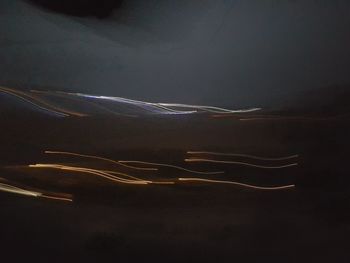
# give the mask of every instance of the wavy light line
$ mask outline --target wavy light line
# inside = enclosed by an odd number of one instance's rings
[[[0,183],[0,189],[1,191],[13,193],[23,195],[35,197],[40,197],[42,194],[39,192],[31,191],[27,190],[11,185],[3,183]]]
[[[47,94],[51,96],[55,96],[57,97],[71,100],[85,103],[91,105],[104,111],[115,115],[127,117],[139,117],[136,115],[125,114],[117,112],[116,112],[108,108],[98,104],[99,103],[92,102],[80,97],[76,98],[72,96],[66,96],[70,94],[67,94],[63,92],[47,91],[31,90],[31,92],[36,93],[43,94]]]
[[[69,155],[82,157],[86,158],[90,158],[100,160],[106,161],[112,163],[125,167],[132,169],[138,170],[151,171],[155,171],[159,169],[155,168],[147,168],[130,166],[111,159],[106,158],[92,155],[88,155],[70,152],[60,151],[48,151],[48,150],[44,152],[47,154],[54,154]]]
[[[56,164],[35,164],[33,165],[29,165],[30,168],[49,168],[62,170],[66,170],[74,172],[79,172],[91,174],[96,175],[115,182],[129,184],[146,184],[151,183],[151,181],[139,180],[131,180],[115,176],[111,174],[104,172],[100,170],[82,167],[68,166]],[[124,175],[123,173],[119,173],[117,174]]]
[[[1,90],[10,94],[18,97],[21,98],[26,101],[41,108],[53,113],[64,114],[68,116],[84,117],[88,115],[73,111],[68,110],[61,107],[58,107],[51,104],[42,99],[37,96],[34,96],[31,94],[17,90],[1,87]],[[45,107],[41,106],[36,103],[31,102],[28,98],[39,103],[47,107]]]
[[[42,194],[43,195],[39,196],[44,198],[56,200],[63,201],[73,202],[73,199],[69,198],[60,197],[56,197]]]
[[[216,180],[197,178],[178,178],[179,181],[188,181],[203,182],[212,183],[227,184],[231,184],[244,187],[261,190],[278,190],[294,188],[295,186],[294,184],[281,186],[268,187],[264,187],[253,185],[242,183],[237,182],[233,181],[226,181]]]
[[[223,171],[209,172],[197,171],[188,169],[178,166],[168,164],[158,163],[147,162],[141,161],[127,160],[120,160],[117,162],[124,163],[131,163],[140,164],[153,165],[157,166],[168,167],[177,169],[185,171],[192,173],[200,174],[204,174],[208,175],[213,174],[222,174],[225,172]]]
[[[163,111],[164,112],[157,112],[159,113],[168,114],[172,114],[170,113],[177,114],[181,114],[194,113],[192,110],[191,112],[185,111],[178,111],[170,109],[168,109],[163,106],[156,103],[152,103],[148,102],[133,100],[119,97],[99,96],[85,94],[79,93],[64,93],[70,95],[97,99],[108,100],[116,102],[132,104],[132,105],[140,107],[145,110],[149,111],[153,113],[157,113],[154,109],[152,110],[151,108],[163,109]],[[147,106],[149,108],[141,107],[143,106]],[[164,111],[165,109],[166,111],[165,113]]]
[[[23,96],[17,94],[11,90],[9,89],[3,88],[5,87],[0,87],[0,91],[7,94],[11,95],[20,99],[40,109],[48,112],[52,114],[56,115],[60,117],[66,117],[70,115],[64,113],[52,110],[49,109],[39,105],[31,101]]]
[[[188,158],[190,159],[185,159],[186,162],[206,162],[215,163],[234,164],[241,165],[259,168],[268,169],[278,169],[291,167],[299,165],[297,163],[287,164],[288,165],[274,166],[268,166],[258,165],[242,162],[230,161],[214,160],[208,159],[192,158]]]
[[[67,197],[53,196],[55,195],[45,194],[40,192],[28,190],[18,187],[9,184],[1,183],[0,184],[0,191],[12,193],[22,195],[33,197],[42,198],[46,198],[63,201],[68,201],[72,202],[74,200],[72,199]]]
[[[262,109],[260,108],[254,108],[235,110],[231,110],[223,108],[211,106],[197,105],[184,104],[172,103],[158,103],[158,105],[160,105],[170,107],[175,107],[190,108],[199,109],[207,112],[214,113],[245,113],[257,111]]]
[[[196,105],[185,104],[171,103],[154,103],[136,100],[133,100],[119,97],[101,96],[91,95],[79,93],[64,93],[75,96],[79,96],[89,98],[101,99],[127,103],[135,105],[141,105],[154,107],[165,110],[167,112],[159,112],[166,114],[172,113],[177,114],[188,114],[197,113],[197,110],[214,113],[246,113],[261,110],[261,108],[255,108],[236,110],[231,110],[212,106]],[[184,111],[173,109],[175,107],[179,108],[196,109],[195,111]],[[155,113],[154,110],[149,110]]]
[[[275,161],[292,159],[300,157],[297,154],[288,156],[280,157],[264,157],[252,155],[245,154],[227,153],[216,152],[204,151],[187,151],[187,154],[204,154],[222,156],[228,156],[241,157],[245,157],[253,159],[271,161]]]

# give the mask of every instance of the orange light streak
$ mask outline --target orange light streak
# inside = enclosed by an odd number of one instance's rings
[[[252,167],[266,169],[279,169],[291,167],[299,165],[297,163],[293,163],[285,165],[275,166],[270,166],[258,165],[244,162],[232,161],[215,160],[209,159],[191,158],[185,159],[186,162],[202,162],[217,163],[230,164],[234,164]]]
[[[45,151],[46,154],[54,154],[69,155],[82,157],[86,158],[90,158],[94,159],[101,160],[113,163],[124,167],[137,170],[152,171],[156,171],[159,169],[155,168],[147,168],[130,166],[119,162],[114,160],[102,157],[90,155],[80,154],[71,152],[57,151]]]
[[[178,166],[168,164],[158,163],[146,162],[142,161],[128,160],[120,160],[117,162],[122,163],[130,163],[141,164],[158,166],[174,168],[175,169],[186,171],[191,173],[202,174],[210,175],[211,174],[222,174],[225,172],[223,171],[208,172],[198,171],[188,169]]]
[[[233,181],[228,181],[214,180],[198,178],[178,178],[179,181],[186,181],[203,182],[210,183],[227,184],[231,184],[244,187],[261,190],[278,190],[294,188],[295,186],[294,184],[281,186],[265,187],[264,187],[253,185],[242,183],[237,182]]]
[[[228,156],[239,157],[243,157],[260,160],[273,161],[286,160],[296,158],[300,156],[296,154],[288,156],[280,157],[263,157],[252,155],[245,154],[227,153],[214,152],[206,151],[187,151],[187,154],[203,154],[221,156]]]

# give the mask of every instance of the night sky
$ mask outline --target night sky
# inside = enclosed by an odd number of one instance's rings
[[[220,106],[244,106],[277,105],[283,103],[287,98],[311,89],[319,89],[334,85],[348,85],[350,81],[350,15],[350,2],[345,0],[294,1],[258,0],[245,1],[233,0],[204,0],[200,1],[178,0],[155,0],[93,1],[36,1],[0,0],[0,84],[23,89],[38,88],[81,92],[117,96],[152,101],[210,104]]]

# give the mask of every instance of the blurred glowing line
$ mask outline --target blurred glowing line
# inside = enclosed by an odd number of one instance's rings
[[[26,190],[21,188],[6,184],[2,183],[0,183],[0,189],[1,191],[13,193],[23,195],[37,197],[41,196],[42,194],[38,192]]]
[[[299,165],[297,163],[287,164],[288,165],[274,166],[269,166],[257,165],[243,162],[229,161],[216,160],[206,159],[195,158],[191,158],[189,159],[185,159],[186,162],[203,162],[218,163],[231,164],[235,164],[247,166],[259,168],[268,169],[277,169],[286,168]]]
[[[73,199],[60,197],[55,197],[42,194],[40,197],[51,199],[56,200],[62,201],[66,201],[73,202]]]
[[[190,113],[194,113],[193,111],[189,112],[185,111],[177,111],[172,109],[168,109],[165,107],[156,103],[152,103],[148,102],[133,100],[119,97],[99,96],[85,94],[79,93],[65,93],[71,95],[84,97],[89,98],[101,99],[114,101],[119,102],[127,103],[138,106],[142,105],[154,107],[158,108],[162,108],[173,113],[181,114]]]
[[[91,174],[99,176],[112,181],[121,183],[130,184],[147,184],[151,182],[152,181],[138,180],[130,180],[115,176],[114,176],[110,174],[99,170],[81,167],[68,166],[56,164],[35,164],[33,165],[29,165],[30,168],[50,168],[55,169],[66,170],[75,172],[79,172]],[[120,173],[118,174],[125,175],[121,173]]]
[[[66,117],[70,115],[63,113],[52,110],[39,105],[22,96],[15,93],[10,90],[6,89],[2,87],[0,87],[0,91],[4,93],[6,93],[18,98],[32,105],[33,105],[38,108],[51,113],[62,117]]]
[[[73,116],[82,117],[87,116],[86,114],[82,114],[78,112],[71,111],[60,107],[55,106],[43,100],[43,99],[21,91],[7,88],[3,87],[0,87],[0,90],[4,91],[8,93],[23,99],[24,100],[31,103],[32,104],[48,111],[57,114],[65,114],[68,116],[72,115]],[[28,100],[27,98],[29,98],[48,107],[50,108],[46,108]]]
[[[57,151],[45,151],[46,154],[54,154],[69,155],[82,157],[89,158],[106,161],[109,162],[125,167],[132,169],[150,171],[155,171],[159,169],[155,168],[146,168],[130,166],[111,159],[106,158],[97,156],[81,154],[69,152]]]
[[[39,192],[27,190],[11,185],[2,183],[0,183],[0,191],[1,191],[18,194],[27,196],[36,197],[40,197],[53,199],[63,201],[70,201],[72,202],[73,200],[69,198],[60,197],[56,196],[49,196]]]
[[[168,164],[156,163],[140,161],[133,161],[127,160],[129,161],[123,160],[121,160],[117,162],[124,163],[133,163],[138,164],[153,165],[157,166],[168,167],[177,169],[193,173],[200,174],[208,174],[206,175],[213,174],[221,174],[225,172],[223,171],[210,172],[206,172],[191,170],[178,166]]]
[[[206,112],[219,113],[246,113],[261,110],[261,108],[254,108],[238,110],[231,110],[212,106],[194,105],[187,104],[167,103],[154,103],[136,100],[133,100],[119,97],[101,96],[91,95],[79,93],[64,93],[66,94],[90,98],[109,100],[114,101],[128,103],[135,105],[144,105],[151,106],[163,109],[170,112],[178,114],[189,114],[198,112],[196,111],[184,111],[173,109],[173,107],[179,107],[193,109],[201,110]]]
[[[260,160],[268,160],[266,161],[272,160],[270,161],[286,160],[296,158],[300,156],[298,155],[293,155],[281,157],[272,158],[267,157],[263,157],[245,154],[226,153],[215,152],[205,151],[187,151],[188,154],[204,154],[222,156],[228,156],[241,157],[245,157]]]
[[[31,92],[36,93],[46,94],[59,97],[62,98],[69,99],[74,101],[78,101],[86,103],[103,110],[112,114],[117,115],[128,117],[137,117],[137,115],[124,114],[117,112],[114,111],[108,108],[93,102],[87,100],[82,98],[75,98],[71,96],[66,96],[68,95],[63,92],[45,91],[34,90],[31,90]]]
[[[165,182],[151,181],[147,181],[143,179],[135,177],[130,175],[117,172],[113,171],[105,170],[101,170],[104,172],[113,174],[117,174],[124,175],[126,177],[137,180],[144,181],[149,182],[147,183],[158,184],[174,184],[174,182]]]
[[[178,180],[183,181],[190,181],[203,182],[214,183],[227,184],[231,184],[244,187],[255,189],[264,190],[279,190],[293,188],[296,186],[294,184],[281,186],[269,187],[264,187],[247,184],[231,181],[212,180],[208,179],[196,178],[178,178]]]
[[[106,172],[101,171],[99,170],[81,167],[68,166],[55,164],[38,164],[34,165],[30,165],[30,167],[43,168],[51,168],[65,170],[74,171],[91,173],[97,175],[101,176],[108,179],[112,179],[117,181],[120,182],[134,182],[134,181],[126,179],[111,175]],[[114,171],[115,174],[126,175],[126,174],[115,172]]]
[[[189,114],[198,112],[196,111],[183,111],[175,110],[158,103],[150,103],[150,105],[152,105],[162,109],[164,109],[171,112],[178,114]]]
[[[170,107],[178,107],[189,108],[200,109],[208,112],[215,113],[245,113],[257,111],[262,109],[260,108],[255,108],[236,110],[230,110],[228,109],[211,106],[195,105],[182,104],[170,103],[158,103],[158,105],[160,105]]]
[[[126,174],[114,171],[106,170],[100,170],[103,172],[111,174],[117,174],[122,175],[131,179],[137,180],[144,181],[143,179],[136,177]]]

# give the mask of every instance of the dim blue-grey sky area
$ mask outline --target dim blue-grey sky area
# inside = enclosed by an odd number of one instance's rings
[[[123,97],[158,102],[173,102],[207,104],[222,106],[255,106],[280,104],[289,97],[310,89],[316,89],[331,85],[348,85],[350,81],[350,2],[345,0],[294,1],[280,0],[203,0],[199,1],[179,0],[124,0],[121,7],[113,11],[111,15],[102,19],[94,16],[77,17],[51,11],[27,1],[15,0],[0,0],[0,84],[25,89],[34,87]]]

